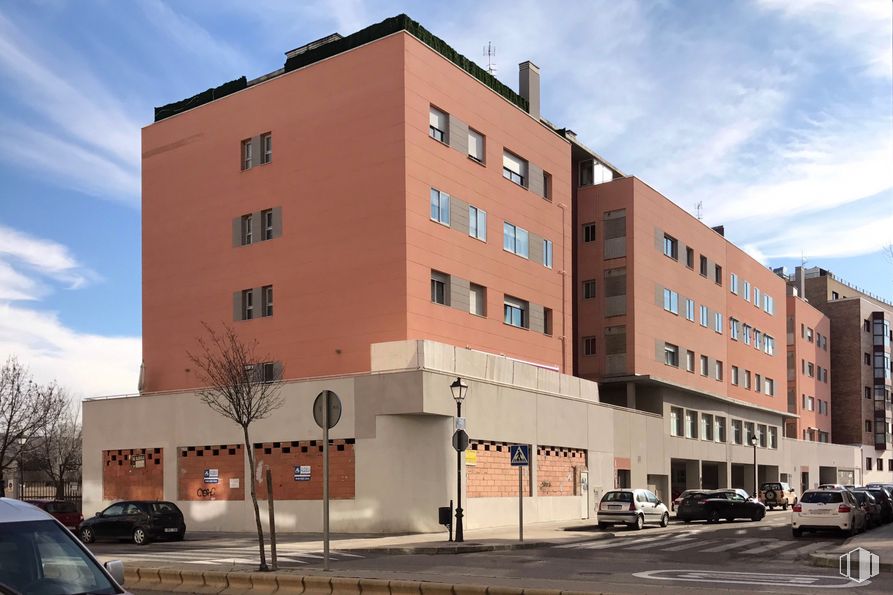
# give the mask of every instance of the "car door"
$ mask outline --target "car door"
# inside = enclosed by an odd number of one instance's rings
[[[131,502],[126,505],[124,511],[119,527],[120,534],[118,536],[122,538],[129,538],[133,535],[133,530],[139,525],[145,515],[138,504]]]
[[[93,524],[94,535],[98,538],[110,538],[117,537],[118,525],[123,514],[125,503],[115,503],[103,510],[95,520]]]
[[[725,495],[728,499],[729,510],[730,514],[736,518],[743,518],[750,517],[750,512],[748,509],[748,501],[742,496],[734,492],[729,492]]]
[[[646,520],[650,520],[652,522],[660,522],[661,512],[657,504],[658,503],[658,499],[655,494],[645,489],[644,493],[646,510]]]

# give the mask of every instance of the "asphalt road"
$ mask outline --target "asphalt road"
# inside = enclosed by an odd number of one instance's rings
[[[701,593],[730,592],[819,593],[828,588],[852,587],[863,593],[893,593],[893,574],[884,574],[860,585],[839,576],[837,569],[810,566],[809,553],[836,550],[846,538],[832,533],[792,538],[789,525],[789,513],[775,511],[759,522],[740,521],[713,525],[672,523],[668,528],[647,527],[641,531],[616,530],[613,537],[605,538],[597,528],[571,532],[577,543],[533,549],[451,555],[348,555],[335,551],[331,567],[334,575],[457,583],[624,593]],[[128,544],[95,544],[92,548],[99,556],[148,561],[205,564],[210,560],[256,562],[249,543],[231,544],[200,541],[177,543],[158,543],[142,549]],[[321,552],[281,552],[281,566],[321,572]]]

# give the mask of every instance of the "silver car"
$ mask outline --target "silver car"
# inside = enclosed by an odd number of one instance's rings
[[[598,524],[601,529],[606,529],[610,526],[622,523],[636,530],[641,529],[645,523],[654,523],[666,528],[669,522],[669,513],[667,508],[655,494],[648,490],[642,489],[620,489],[609,491],[604,494],[600,502],[597,515]]]
[[[51,515],[33,505],[17,500],[0,498],[0,592],[27,595],[41,595],[51,593],[61,595],[89,593],[106,595],[128,593],[118,585],[123,579],[124,569],[120,561],[107,562],[105,566],[101,565],[79,541]]]

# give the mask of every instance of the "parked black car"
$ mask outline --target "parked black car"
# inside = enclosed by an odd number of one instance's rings
[[[91,518],[82,522],[78,530],[78,534],[84,543],[91,543],[98,539],[131,540],[138,545],[145,545],[156,539],[183,540],[186,529],[183,514],[174,503],[165,501],[122,501],[111,505]]]
[[[880,522],[887,523],[893,521],[893,502],[888,491],[879,486],[876,488],[865,488],[875,499],[880,508]]]
[[[865,528],[869,529],[880,524],[882,514],[880,505],[874,497],[868,490],[860,489],[851,490],[859,505],[865,513]]]
[[[676,517],[687,523],[693,520],[705,520],[709,522],[717,522],[721,519],[725,519],[730,522],[737,518],[746,518],[755,521],[761,520],[765,515],[765,506],[761,503],[752,499],[748,499],[733,490],[722,490],[707,492],[695,492],[684,499],[677,508]]]

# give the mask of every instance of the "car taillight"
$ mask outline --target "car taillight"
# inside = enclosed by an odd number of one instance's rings
[[[632,502],[631,502],[629,507],[629,511],[636,511],[636,506],[634,501]]]
[[[802,508],[801,504],[797,503],[792,507],[793,512],[802,512]]]
[[[850,506],[845,504],[841,504],[838,508],[838,512],[843,513],[848,513],[852,510]]]

